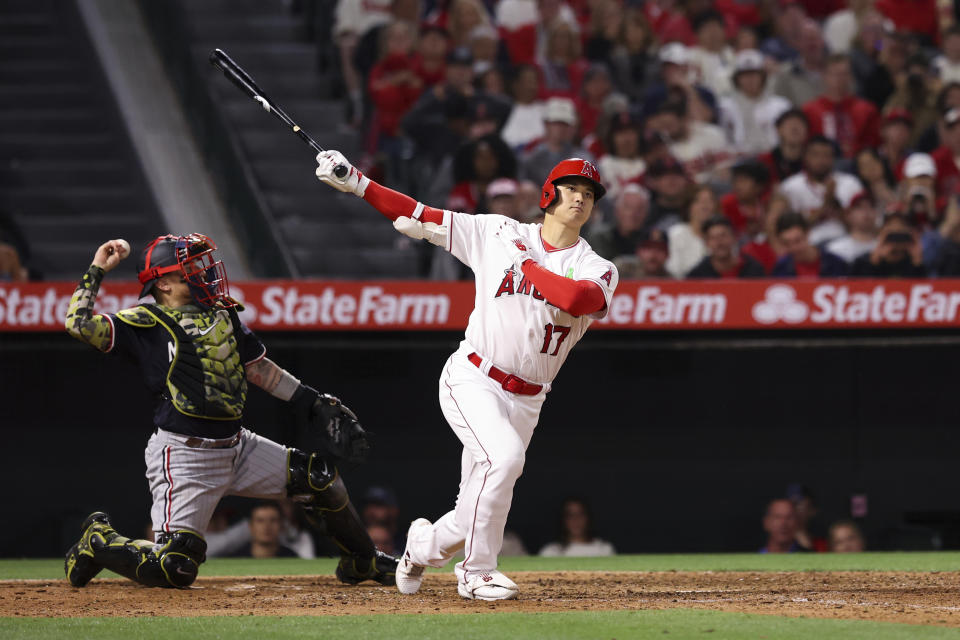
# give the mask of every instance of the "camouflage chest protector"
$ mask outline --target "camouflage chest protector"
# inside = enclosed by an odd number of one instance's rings
[[[235,332],[239,330],[240,322],[235,308],[196,312],[170,309],[153,304],[143,304],[139,307],[117,315],[122,321],[139,326],[150,326],[160,323],[174,339],[164,396],[169,398],[177,411],[188,416],[216,420],[235,420],[241,418],[246,397],[247,385],[244,366],[241,362]]]

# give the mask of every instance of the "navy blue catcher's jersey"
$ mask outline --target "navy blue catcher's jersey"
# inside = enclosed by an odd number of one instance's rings
[[[266,348],[257,336],[238,320],[236,330],[229,311],[223,310],[204,310],[190,306],[174,310],[157,305],[152,308],[165,316],[160,318],[145,306],[133,307],[108,316],[113,328],[108,353],[133,360],[139,365],[148,389],[160,398],[154,413],[154,426],[185,435],[216,439],[228,438],[240,430],[247,389],[245,366],[265,357]],[[186,361],[188,355],[202,366],[203,392],[187,393],[172,374],[175,361]],[[179,325],[186,335],[170,328],[171,324]],[[188,337],[190,345],[181,344]]]

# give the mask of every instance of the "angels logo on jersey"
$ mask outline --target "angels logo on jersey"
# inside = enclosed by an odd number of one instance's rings
[[[537,300],[544,301],[544,296],[535,288],[530,280],[525,277],[521,277],[520,283],[515,288],[514,283],[515,272],[513,268],[505,269],[503,278],[493,298],[499,298],[502,294],[511,295],[520,294],[530,296]]]

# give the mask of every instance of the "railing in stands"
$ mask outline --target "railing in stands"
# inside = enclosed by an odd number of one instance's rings
[[[231,215],[235,216],[238,232],[255,275],[262,277],[296,277],[300,275],[288,252],[284,250],[276,227],[272,224],[269,206],[253,179],[251,167],[243,158],[236,134],[227,123],[219,106],[211,97],[205,75],[198,67],[197,59],[193,54],[182,6],[177,2],[155,2],[148,0],[136,0],[150,30],[171,79],[180,97],[192,129],[204,156],[208,168]]]

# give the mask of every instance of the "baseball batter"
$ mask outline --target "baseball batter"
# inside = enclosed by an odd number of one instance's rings
[[[353,414],[334,397],[319,394],[267,358],[265,346],[239,319],[237,310],[243,308],[229,296],[225,268],[213,255],[216,245],[202,234],[157,237],[144,250],[138,270],[142,298],[150,293],[156,302],[105,315],[94,315],[93,307],[102,278],[130,253],[127,242],[113,239],[100,246],[72,298],[65,319],[69,334],[112,356],[123,355],[138,362],[148,387],[158,398],[154,416],[155,433],[150,437],[145,453],[148,483],[153,497],[152,522],[157,543],[121,537],[101,511],[90,515],[83,524],[81,538],[66,554],[65,573],[72,586],[83,587],[105,567],[146,586],[187,587],[195,580],[207,548],[203,537],[213,512],[223,495],[235,495],[270,499],[291,496],[303,504],[310,521],[326,530],[343,552],[335,574],[341,581],[352,584],[369,579],[392,586],[397,560],[376,551],[352,504],[333,460],[365,450],[364,433]],[[331,434],[326,448],[331,458],[281,445],[243,428],[242,417],[249,382],[292,404],[300,425]]]
[[[594,319],[604,317],[619,279],[614,265],[596,254],[578,234],[605,190],[595,166],[579,158],[561,161],[544,182],[540,205],[546,214],[543,224],[520,224],[499,215],[473,215],[430,208],[368,179],[335,150],[318,154],[317,178],[336,189],[360,196],[389,218],[400,233],[441,246],[473,270],[476,284],[475,303],[461,347],[447,360],[438,385],[443,414],[463,446],[460,489],[455,508],[433,523],[421,518],[412,522],[395,581],[401,593],[417,593],[425,566],[442,567],[462,548],[465,557],[455,568],[460,596],[470,599],[495,600],[516,598],[518,586],[496,568],[515,483],[522,472],[527,448],[538,421],[541,406],[561,365]],[[333,170],[340,164],[349,168],[343,179],[337,178]]]

